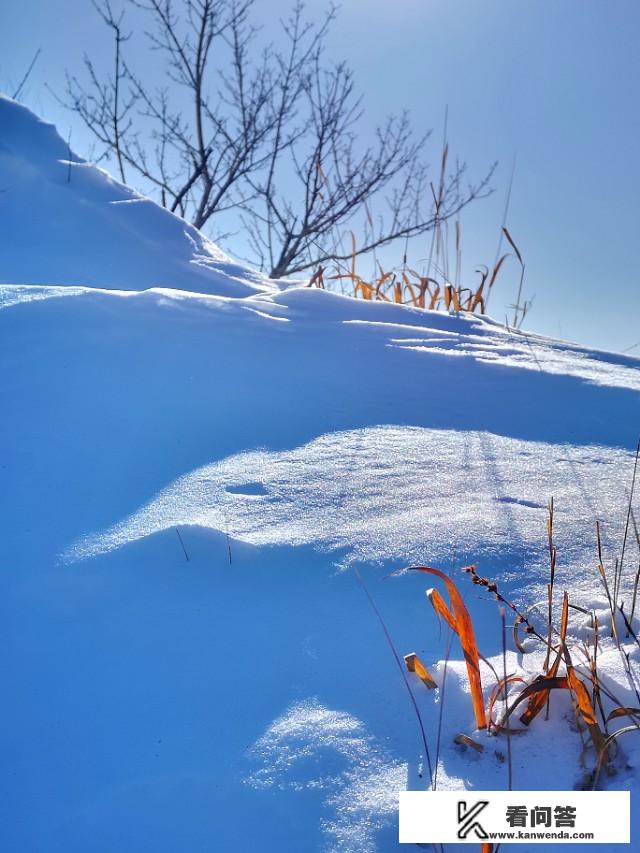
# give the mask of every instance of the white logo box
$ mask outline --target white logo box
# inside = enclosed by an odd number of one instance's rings
[[[480,843],[584,843],[628,844],[630,840],[630,791],[476,791],[407,791],[399,793],[399,842],[404,843]]]

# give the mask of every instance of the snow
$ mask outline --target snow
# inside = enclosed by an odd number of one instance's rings
[[[292,790],[303,795],[307,790],[320,792],[323,809],[330,815],[321,821],[322,840],[330,849],[372,851],[377,849],[375,834],[390,825],[397,810],[397,792],[406,785],[407,767],[392,759],[368,734],[362,722],[347,713],[328,709],[313,698],[294,705],[283,715],[273,722],[252,748],[250,754],[258,769],[247,778],[248,785],[260,789],[278,788]]]
[[[28,109],[0,95],[0,230],[1,282],[10,284],[85,285],[104,288],[133,290],[166,286],[185,290],[241,296],[274,288],[275,284],[235,263],[196,230],[172,214],[120,184],[101,169],[79,159],[51,125],[36,119]]]
[[[281,452],[249,451],[234,455],[180,477],[129,518],[74,543],[65,556],[72,560],[107,552],[157,532],[192,524],[228,532],[232,537],[256,545],[313,545],[342,551],[342,560],[375,563],[403,556],[410,562],[446,559],[455,546],[463,559],[495,551],[517,541],[539,578],[546,584],[546,555],[539,553],[540,531],[544,529],[548,497],[553,494],[558,506],[559,536],[564,561],[570,561],[588,598],[592,583],[594,529],[583,523],[584,518],[624,517],[624,492],[620,492],[620,478],[632,463],[626,451],[596,448],[553,447],[540,442],[524,442],[480,432],[465,433],[412,427],[378,426],[326,434],[300,447]]]
[[[352,569],[358,566],[400,653],[417,651],[441,687],[433,692],[413,680],[433,758],[445,670],[445,723],[437,774],[439,788],[492,789],[506,786],[505,739],[474,732],[465,667],[455,641],[445,668],[446,634],[425,598],[425,577],[390,572],[414,562],[437,565],[455,576],[475,619],[481,650],[501,672],[497,608],[458,569],[471,561],[525,607],[547,595],[546,505],[554,496],[559,553],[556,587],[597,612],[604,624],[600,665],[609,688],[627,704],[636,704],[617,651],[606,637],[607,611],[596,570],[595,519],[601,519],[608,570],[619,552],[640,416],[639,360],[506,329],[488,318],[457,316],[361,301],[303,287],[280,288],[231,262],[184,223],[72,156],[72,182],[67,183],[67,144],[29,112],[5,99],[0,103],[0,241],[3,259],[0,292],[0,473],[3,489],[3,564],[1,670],[5,678],[0,737],[5,782],[0,813],[0,849],[73,853],[112,851],[280,850],[385,853],[398,850],[396,790],[427,785],[425,759],[412,708],[385,638]],[[552,717],[513,739],[515,788],[559,789],[582,783],[581,742],[566,695],[552,696]],[[638,741],[628,734],[610,786],[637,790]],[[510,650],[508,668],[530,679],[541,670],[541,650],[523,656]],[[588,617],[572,611],[569,635],[578,640],[591,637]],[[627,599],[639,556],[632,540],[624,570],[623,596]],[[485,746],[481,755],[452,742],[463,731]],[[626,644],[634,666],[640,649]]]

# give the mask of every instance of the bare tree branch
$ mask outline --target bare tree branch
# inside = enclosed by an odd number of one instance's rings
[[[42,51],[42,47],[38,47],[20,83],[12,95],[13,100],[18,100],[31,74]]]
[[[259,30],[252,21],[254,0],[121,0],[146,18],[145,38],[164,68],[165,80],[159,88],[137,72],[123,53],[130,34],[123,35],[123,11],[116,15],[109,0],[93,0],[99,15],[114,37],[114,65],[112,73],[102,74],[86,56],[84,80],[68,75],[64,104],[74,110],[106,152],[115,159],[121,179],[134,174],[143,189],[155,191],[163,205],[191,221],[198,229],[212,225],[214,218],[232,213],[243,228],[255,263],[275,277],[302,272],[320,263],[348,257],[340,247],[342,229],[359,223],[363,236],[356,250],[359,254],[429,231],[487,192],[491,172],[475,186],[461,188],[466,166],[458,166],[433,189],[433,207],[427,212],[422,208],[429,189],[423,155],[428,137],[413,134],[407,114],[387,118],[376,130],[372,142],[362,146],[359,135],[364,106],[347,63],[329,63],[325,57],[326,40],[337,11],[332,5],[319,22],[305,20],[303,3],[297,1],[288,17],[281,21],[280,45],[258,50]],[[371,211],[374,203],[385,211],[374,220]]]

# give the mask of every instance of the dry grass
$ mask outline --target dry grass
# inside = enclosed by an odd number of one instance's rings
[[[470,686],[474,713],[477,729],[486,729],[486,717],[481,683],[479,654],[472,619],[455,584],[446,574],[439,570],[431,567],[417,566],[410,569],[436,576],[444,582],[451,602],[451,611],[437,590],[431,590],[428,596],[437,614],[445,620],[459,638],[465,659]]]
[[[352,261],[348,268],[337,264],[331,272],[320,266],[309,281],[309,286],[324,289],[335,289],[335,282],[339,282],[341,292],[358,298],[396,303],[424,309],[486,314],[487,299],[510,253],[503,254],[491,269],[484,266],[476,270],[480,281],[472,288],[449,282],[439,266],[430,274],[425,271],[421,273],[405,264],[386,271],[378,261],[376,275],[366,277],[357,270],[355,236],[352,232],[353,252]],[[514,326],[519,326],[527,313],[529,302],[519,307],[514,306]],[[524,274],[523,264],[519,286],[521,291]],[[519,252],[514,257],[520,258]]]
[[[356,266],[358,242],[355,233],[351,231],[351,258],[348,264],[337,262],[330,268],[319,266],[310,279],[309,286],[325,289],[337,289],[346,294],[358,298],[408,305],[421,309],[485,314],[494,285],[511,257],[519,266],[516,302],[509,307],[513,310],[512,320],[505,318],[508,324],[519,329],[532,303],[523,299],[525,265],[522,254],[511,234],[503,221],[495,262],[491,266],[481,265],[475,271],[479,279],[470,286],[464,286],[461,280],[462,270],[462,230],[459,216],[453,221],[443,213],[444,192],[449,148],[445,140],[442,153],[438,188],[431,184],[433,226],[428,256],[422,263],[422,272],[407,264],[407,243],[402,264],[386,270],[373,254],[374,271],[364,275]],[[501,252],[503,237],[509,245],[511,251]]]
[[[502,674],[479,651],[472,618],[453,579],[440,569],[428,566],[413,566],[393,573],[419,572],[435,577],[443,583],[448,596],[448,604],[437,589],[427,589],[426,595],[436,614],[451,630],[445,653],[443,674],[439,684],[415,653],[405,654],[403,666],[386,625],[357,570],[356,574],[380,622],[401,672],[418,720],[431,787],[435,791],[445,713],[445,695],[447,668],[453,635],[459,639],[467,670],[475,728],[497,738],[506,737],[508,788],[512,789],[513,777],[511,739],[513,735],[526,735],[528,728],[545,708],[547,720],[554,691],[566,691],[570,696],[577,730],[582,743],[577,770],[581,775],[578,788],[597,789],[603,772],[614,775],[618,739],[624,734],[640,732],[640,701],[639,674],[633,670],[630,653],[622,642],[618,619],[625,625],[627,635],[640,649],[640,641],[632,626],[640,583],[640,537],[633,509],[633,501],[640,464],[640,440],[637,447],[626,512],[621,554],[613,563],[613,578],[611,583],[604,563],[599,524],[596,524],[597,554],[597,576],[601,581],[611,617],[611,638],[621,658],[629,684],[635,692],[637,706],[629,706],[620,700],[602,677],[599,667],[600,626],[597,614],[571,602],[567,590],[562,592],[559,608],[556,600],[556,574],[557,550],[554,540],[554,501],[548,502],[547,543],[549,558],[549,581],[547,585],[546,624],[537,627],[535,615],[542,617],[538,603],[525,608],[508,599],[499,589],[497,582],[480,574],[474,564],[463,568],[473,584],[484,590],[499,603],[502,638]],[[418,690],[439,688],[439,707],[435,759],[432,763],[426,731],[412,684]],[[539,672],[526,676],[507,672],[506,613],[513,615],[513,643],[522,656],[541,649]],[[618,603],[624,563],[633,531],[637,547],[639,564],[634,573],[630,614],[625,613],[624,601]],[[581,640],[569,634],[570,611],[591,616],[588,640]],[[452,739],[461,748],[484,752],[483,739],[474,739],[469,733],[457,732]],[[492,683],[484,683],[480,661],[486,664]],[[482,843],[481,853],[497,853],[498,847]],[[496,719],[495,710],[498,699],[502,705],[502,715]],[[556,747],[549,734],[547,741],[550,754]],[[520,726],[514,727],[514,716],[519,716]],[[535,641],[527,647],[524,638]],[[559,609],[559,619],[553,618]]]
[[[534,623],[532,613],[537,606],[523,609],[502,594],[496,582],[479,574],[474,565],[463,568],[474,584],[484,589],[500,604],[503,635],[503,671],[500,676],[479,651],[472,620],[455,582],[439,569],[423,566],[409,568],[437,577],[444,583],[450,602],[449,606],[436,589],[427,590],[427,596],[436,613],[456,634],[461,644],[469,679],[471,700],[477,730],[487,729],[494,736],[507,738],[509,786],[512,778],[510,738],[516,734],[522,735],[546,707],[548,717],[551,698],[555,691],[562,690],[570,694],[578,731],[582,739],[582,751],[580,757],[581,787],[596,788],[603,770],[611,775],[615,772],[613,745],[622,734],[640,731],[640,694],[637,707],[628,707],[618,699],[602,680],[598,666],[598,654],[600,642],[598,618],[592,613],[592,631],[588,642],[571,638],[568,633],[570,611],[589,612],[571,602],[567,591],[562,592],[558,623],[552,618],[557,606],[554,599],[556,551],[553,539],[554,523],[554,506],[550,501],[547,528],[550,563],[550,580],[548,586],[547,626],[538,628]],[[504,610],[514,615],[514,643],[521,653],[532,651],[524,646],[522,635],[535,640],[534,647],[546,650],[539,673],[525,680],[521,675],[507,672]],[[622,605],[615,609],[599,549],[599,574],[608,593],[613,625],[618,612],[634,640],[640,646]],[[614,627],[613,638],[628,671],[630,683],[637,680],[631,670],[630,656],[624,649]],[[486,661],[493,676],[493,684],[482,684],[480,660]],[[477,742],[464,732],[453,738],[457,744],[478,748]],[[611,723],[626,717],[629,725],[613,730]],[[495,718],[495,706],[500,699],[504,710],[499,720]],[[517,715],[521,725],[514,728],[513,721]],[[419,675],[419,671],[407,662],[408,668]]]

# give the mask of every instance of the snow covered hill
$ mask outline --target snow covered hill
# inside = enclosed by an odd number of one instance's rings
[[[379,624],[352,569],[358,566],[400,652],[417,651],[442,684],[447,637],[425,598],[425,578],[388,573],[415,561],[438,566],[454,575],[476,620],[481,651],[490,657],[500,649],[497,610],[458,570],[472,561],[524,607],[547,594],[546,504],[554,495],[559,556],[556,585],[607,620],[596,568],[594,524],[601,519],[606,560],[618,555],[640,421],[640,361],[506,329],[492,321],[359,301],[308,288],[276,289],[255,274],[231,266],[185,224],[75,159],[69,186],[64,142],[23,108],[0,100],[0,280],[0,479],[3,493],[0,752],[4,769],[0,824],[0,849],[28,853],[223,851],[398,851],[396,791],[426,786],[426,759],[406,691]],[[483,755],[461,753],[452,736],[474,730],[464,665],[455,642],[446,675],[446,726],[438,769],[438,787],[504,788],[507,780],[500,738],[485,738]],[[539,720],[513,744],[515,788],[570,788],[581,781],[580,744],[566,699],[559,697],[551,721]],[[603,642],[601,665],[611,687],[628,705],[635,702],[616,650]],[[609,786],[637,790],[638,744],[630,739]],[[431,692],[414,685],[433,751],[441,691]],[[511,651],[509,668],[533,673],[540,660]],[[625,568],[623,597],[628,596],[639,557],[634,543]],[[571,634],[588,638],[588,619],[572,614]]]
[[[52,126],[40,120],[22,106],[0,94],[0,258],[0,283],[84,285],[113,289],[139,290],[163,286],[239,297],[274,288],[275,283],[235,263],[190,225],[119,183],[102,170],[78,158]]]

